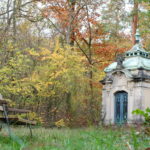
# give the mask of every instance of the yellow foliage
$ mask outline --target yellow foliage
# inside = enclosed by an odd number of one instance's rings
[[[105,72],[101,71],[99,75],[99,80],[102,80],[105,76]]]
[[[40,48],[41,52],[40,50],[39,54],[44,56],[46,55],[49,55],[51,53],[49,49],[44,48]]]
[[[41,59],[37,61],[41,64],[35,69],[36,70],[32,73],[31,80],[31,81],[34,85],[38,92],[38,96],[46,97],[50,97],[55,96],[61,92],[62,93],[66,92],[72,89],[69,88],[73,88],[73,83],[75,79],[82,80],[83,76],[83,75],[86,71],[86,67],[85,67],[83,62],[85,59],[81,54],[71,50],[73,48],[67,45],[64,48],[60,47],[59,41],[56,41],[56,45],[54,51],[51,51],[45,48],[40,48],[40,50],[35,52],[32,50],[30,50],[30,54],[37,56]]]
[[[40,56],[40,54],[34,50],[32,49],[28,51],[29,54],[33,56]]]
[[[14,47],[13,43],[9,42],[7,46],[7,50],[10,52],[14,51]]]
[[[24,119],[28,119],[32,121],[36,121],[38,123],[42,123],[43,122],[42,118],[38,116],[35,112],[29,112],[31,113],[23,114],[18,115],[18,117]]]
[[[59,121],[55,122],[55,125],[58,127],[65,127],[66,126],[65,123],[64,119],[60,119]]]
[[[10,107],[12,107],[16,105],[16,103],[10,99],[5,99],[9,104]]]

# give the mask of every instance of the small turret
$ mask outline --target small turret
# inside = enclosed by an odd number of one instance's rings
[[[128,51],[123,54],[124,56],[124,58],[122,62],[121,61],[122,67],[123,68],[128,70],[132,70],[142,68],[146,70],[150,70],[150,53],[145,50],[142,45],[141,41],[140,32],[139,34],[139,29],[137,29],[135,36],[136,40],[136,44]],[[117,62],[119,61],[115,62],[111,64],[107,67],[106,67],[104,71],[107,72],[111,72],[117,69],[118,69],[119,62]]]
[[[140,43],[141,41],[141,37],[139,32],[139,28],[138,30],[137,28],[135,36],[136,43]]]

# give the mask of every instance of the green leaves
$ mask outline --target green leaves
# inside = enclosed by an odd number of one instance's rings
[[[132,112],[133,114],[140,115],[144,117],[145,121],[146,124],[150,124],[150,108],[148,108],[150,107],[146,108],[145,112],[144,110],[137,109]]]

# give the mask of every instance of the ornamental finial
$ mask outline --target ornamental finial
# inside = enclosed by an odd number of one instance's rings
[[[137,28],[135,36],[135,41],[136,43],[140,43],[141,37],[139,32],[139,28],[138,30]]]

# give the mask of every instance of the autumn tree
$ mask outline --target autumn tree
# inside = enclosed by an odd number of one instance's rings
[[[93,57],[92,40],[94,40],[94,34],[92,34],[92,29],[96,23],[96,17],[100,16],[97,14],[96,10],[98,9],[101,2],[95,1],[96,2],[86,1],[70,1],[58,0],[56,1],[47,1],[44,3],[45,7],[42,11],[44,16],[54,25],[56,29],[60,34],[62,36],[63,36],[66,42],[71,45],[77,45],[79,49],[85,57],[88,65],[89,71],[87,74],[89,77],[89,85],[91,90],[89,91],[90,95],[90,102],[89,107],[93,107],[92,101],[94,100],[93,95],[93,83],[92,85],[93,75],[92,69]],[[68,97],[67,104],[71,103],[68,101],[70,98],[70,93],[68,93]],[[93,117],[92,108],[90,109],[91,113],[91,117]],[[55,20],[53,23],[51,18],[49,17],[55,18]],[[91,11],[91,10],[95,10],[96,11]]]
[[[139,4],[138,0],[134,0],[133,3],[132,17],[132,41],[134,45],[136,43],[135,36],[136,31],[138,27],[138,18],[139,14],[138,16],[139,8]]]
[[[68,126],[83,125],[87,125],[90,123],[98,124],[101,98],[101,86],[99,82],[105,74],[104,74],[103,70],[107,65],[115,60],[116,55],[125,51],[131,47],[132,37],[129,31],[130,27],[137,28],[137,23],[140,30],[145,41],[145,46],[149,47],[149,3],[146,1],[133,1],[130,4],[134,10],[126,9],[127,4],[127,0],[112,0],[108,1],[100,0],[30,0],[5,0],[0,2],[0,33],[0,76],[1,80],[0,91],[5,98],[10,99],[14,102],[16,102],[16,107],[27,107],[41,115],[47,125],[52,124],[56,121],[62,120],[65,121]],[[132,22],[134,25],[131,27]]]

